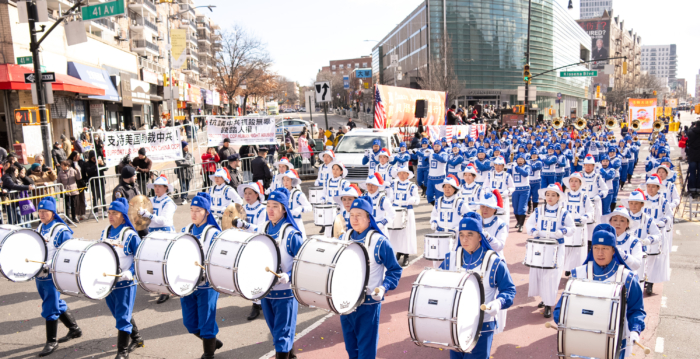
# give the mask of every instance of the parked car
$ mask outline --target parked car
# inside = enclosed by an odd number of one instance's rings
[[[306,112],[306,109],[303,107],[302,107],[298,109],[298,112]]]
[[[371,150],[374,139],[380,139],[382,147],[390,150],[393,155],[394,149],[399,147],[400,142],[398,129],[356,129],[349,132],[342,137],[334,150],[336,155],[336,159],[342,162],[348,170],[347,180],[351,182],[364,182],[369,174],[369,167],[361,163],[367,149]]]
[[[282,121],[277,122],[276,127],[276,136],[284,136],[284,129],[288,130],[294,136],[298,136],[306,126],[307,131],[311,131],[314,138],[318,137],[318,128],[317,124],[305,120],[299,119],[294,119],[286,115]]]

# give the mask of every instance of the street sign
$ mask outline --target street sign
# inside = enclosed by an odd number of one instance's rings
[[[32,122],[32,118],[31,113],[28,109],[15,109],[15,123],[18,124],[27,124]]]
[[[330,91],[331,87],[329,81],[319,81],[321,82],[316,82],[314,87],[315,91],[315,98],[317,103],[330,102],[332,97]]]
[[[593,70],[595,71],[564,71],[560,72],[560,77],[597,77],[598,75],[598,71]]]
[[[562,94],[561,93],[557,93],[557,99],[560,100],[561,100],[562,96]]]
[[[33,64],[33,57],[31,56],[25,56],[21,57],[17,57],[17,64],[21,65],[28,64]]]
[[[371,78],[372,76],[372,70],[370,69],[357,69],[356,68],[355,73],[356,78]]]
[[[396,67],[398,66],[398,62],[399,60],[398,55],[391,55],[390,60],[390,66],[388,67]]]
[[[48,73],[43,73],[41,74],[42,78],[42,82],[55,82],[56,80],[55,73],[53,72],[46,72]],[[31,84],[36,82],[36,75],[33,73],[24,73],[25,83]]]
[[[89,20],[112,16],[117,15],[121,15],[125,13],[125,9],[124,0],[117,0],[115,1],[107,2],[89,6],[85,6],[81,8],[82,14],[82,20]]]
[[[344,89],[349,89],[350,87],[349,76],[344,76],[343,79]]]
[[[537,87],[535,86],[529,86],[528,91],[528,100],[534,102],[537,96]],[[518,86],[518,91],[517,95],[518,101],[524,101],[525,97],[525,86]]]

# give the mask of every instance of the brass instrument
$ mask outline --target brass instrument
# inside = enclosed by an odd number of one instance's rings
[[[654,132],[658,132],[661,131],[664,127],[664,123],[661,119],[657,120],[653,123],[653,130]]]
[[[143,217],[139,214],[139,210],[144,209],[152,213],[153,211],[153,207],[152,203],[149,198],[143,195],[137,195],[129,201],[128,217],[134,227],[137,231],[141,231],[147,229],[152,219]]]
[[[563,127],[564,123],[561,118],[558,117],[553,120],[552,125],[554,129],[560,129]]]
[[[335,219],[333,223],[332,230],[332,237],[335,238],[340,239],[342,235],[346,232],[346,222],[342,214],[338,214]]]
[[[638,136],[635,136],[631,139],[635,142],[637,142],[639,140]]]
[[[579,118],[574,125],[575,128],[580,131],[586,128],[587,124],[587,121],[583,118]]]
[[[579,158],[577,155],[574,159],[574,166],[577,166],[578,164]]]
[[[606,125],[604,126],[610,130],[612,130],[618,127],[618,120],[613,117],[609,117],[606,121]]]
[[[641,128],[641,124],[639,120],[634,120],[631,125],[630,127],[633,131],[637,131]]]
[[[224,230],[234,228],[234,220],[246,218],[246,213],[244,208],[239,204],[235,203],[231,203],[225,210],[221,218],[221,228]]]

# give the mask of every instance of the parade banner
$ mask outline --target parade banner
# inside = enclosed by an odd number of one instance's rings
[[[444,126],[427,126],[427,131],[432,143],[445,137],[450,142],[453,136],[457,136],[458,139],[462,140],[469,136],[473,139],[476,139],[480,133],[486,133],[486,124],[477,124],[473,125],[466,125]]]
[[[422,121],[424,126],[445,124],[446,98],[446,92],[421,90],[407,88],[382,85],[376,85],[375,104],[375,123],[382,123],[386,125],[380,128],[403,127],[416,127],[419,123],[419,119],[415,117],[415,108],[416,100],[422,99],[428,101],[428,117]],[[382,121],[377,121],[378,117]]]
[[[629,117],[630,121],[639,120],[640,122],[640,128],[639,133],[651,133],[653,130],[653,124],[656,114],[657,99],[629,99]]]
[[[229,138],[231,145],[251,145],[276,144],[276,130],[274,118],[265,118],[257,116],[243,117],[217,116],[206,116],[208,146],[221,146],[224,139]]]
[[[163,129],[140,131],[110,131],[104,133],[105,166],[110,167],[117,166],[125,155],[131,155],[132,159],[138,156],[138,150],[142,148],[146,149],[146,155],[153,163],[173,161],[183,159],[181,140],[181,126],[177,127],[167,127]]]

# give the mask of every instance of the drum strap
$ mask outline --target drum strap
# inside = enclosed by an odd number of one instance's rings
[[[60,229],[60,226],[65,226],[64,224],[60,223],[56,223],[49,229],[48,236],[48,240],[46,241],[51,241],[52,243],[54,238],[53,238],[56,233],[56,231]],[[42,230],[44,225],[42,224],[41,223],[41,227],[38,232],[41,233]]]
[[[621,264],[620,264],[616,273],[615,277],[615,281],[618,283],[623,283],[623,278],[625,266]],[[587,279],[590,280],[594,280],[593,269],[593,261],[589,261],[587,265]]]
[[[202,232],[200,240],[202,244],[203,248],[205,246],[208,233],[212,228],[217,228],[213,225],[207,225]],[[190,223],[186,228],[185,232],[191,234],[192,234],[192,229],[194,228],[194,224]]]
[[[118,236],[119,245],[120,244],[122,244],[126,235],[128,230],[132,228],[127,227],[129,226],[124,226]],[[102,236],[102,241],[109,241],[109,237],[110,231],[111,226],[107,226],[107,227],[104,231],[103,238]]]

